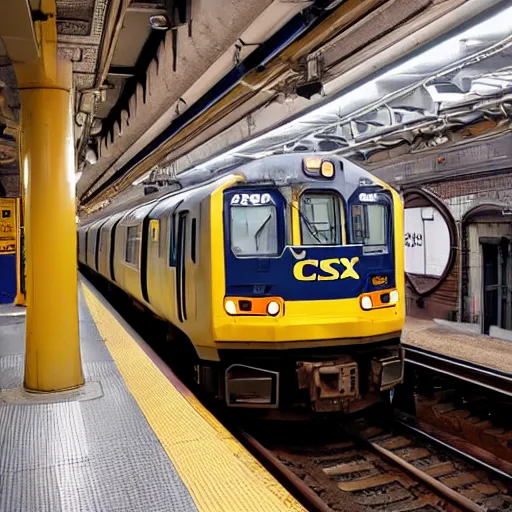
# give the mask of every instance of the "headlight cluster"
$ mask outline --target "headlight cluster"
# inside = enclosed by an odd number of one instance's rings
[[[363,295],[360,299],[360,305],[362,309],[367,311],[376,308],[384,307],[394,305],[398,303],[399,299],[399,292],[396,290],[389,291],[381,292],[376,292],[369,294]]]
[[[282,299],[278,297],[255,297],[251,298],[226,298],[224,302],[225,312],[232,316],[271,316],[275,317],[283,312],[284,303]]]

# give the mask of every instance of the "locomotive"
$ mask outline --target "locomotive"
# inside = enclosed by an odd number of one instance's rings
[[[198,384],[229,407],[279,411],[319,413],[350,413],[372,405],[403,379],[403,355],[400,344],[405,317],[404,292],[403,206],[397,191],[346,159],[319,153],[271,155],[199,178],[192,173],[178,177],[175,189],[112,214],[108,212],[78,228],[79,264],[100,275],[168,325],[170,346],[175,348],[176,364]]]

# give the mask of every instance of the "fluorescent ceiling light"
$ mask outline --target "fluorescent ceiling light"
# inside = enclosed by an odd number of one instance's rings
[[[385,72],[318,108],[280,127],[260,135],[202,163],[197,163],[184,171],[186,173],[229,166],[236,157],[258,158],[266,155],[268,151],[277,146],[282,147],[321,131],[328,127],[343,124],[344,127],[354,121],[363,125],[368,122],[368,115],[374,113],[395,101],[394,106],[395,112],[399,112],[401,108],[396,99],[403,100],[403,113],[399,119],[418,120],[437,117],[437,109],[427,113],[428,103],[451,104],[466,100],[482,90],[487,93],[491,89],[500,87],[510,77],[501,70],[499,76],[494,76],[491,70],[469,68],[474,75],[468,75],[472,85],[471,89],[466,93],[456,85],[457,81],[451,82],[452,88],[444,87],[438,81],[446,79],[446,83],[463,68],[458,65],[482,50],[498,43],[512,34],[512,7],[508,7],[495,15],[430,48]],[[374,124],[368,134],[378,131],[379,127]],[[486,59],[482,58],[479,65],[485,67]],[[149,174],[133,183],[141,183]],[[420,109],[413,101],[420,101]],[[455,69],[446,74],[445,69]],[[507,66],[505,54],[503,66]],[[483,83],[478,85],[479,75]],[[412,94],[417,94],[418,98],[414,99]]]

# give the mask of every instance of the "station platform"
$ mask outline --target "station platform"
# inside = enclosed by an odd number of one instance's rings
[[[86,386],[80,390],[52,395],[31,394],[23,391],[25,318],[23,308],[0,306],[0,512],[65,512],[84,511],[88,512],[229,511],[279,512],[305,510],[198,401],[88,282],[82,279],[79,285],[81,347]]]
[[[443,323],[438,323],[432,320],[419,319],[412,317],[407,317],[402,339],[403,343],[435,352],[444,355],[453,357],[506,372],[512,373],[512,342],[506,341],[488,336],[468,331],[464,331],[449,322]]]

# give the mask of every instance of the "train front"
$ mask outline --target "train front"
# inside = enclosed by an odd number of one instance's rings
[[[345,160],[318,156],[285,155],[265,159],[240,169],[244,182],[223,192],[224,282],[223,308],[215,315],[214,330],[223,370],[223,384],[226,401],[229,407],[277,408],[290,411],[307,409],[316,412],[352,412],[371,405],[403,379],[403,358],[400,346],[401,331],[404,323],[403,210],[401,199],[397,193],[365,171]]]

